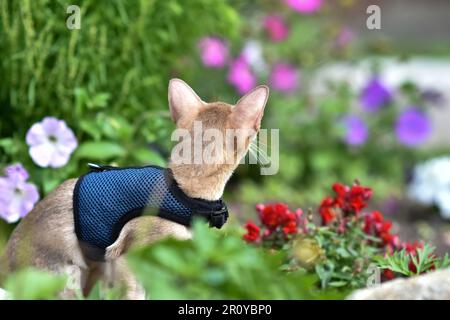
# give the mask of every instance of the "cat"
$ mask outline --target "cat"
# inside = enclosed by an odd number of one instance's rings
[[[115,242],[106,249],[104,262],[90,260],[84,255],[75,231],[73,207],[73,197],[77,179],[71,179],[64,182],[40,201],[28,215],[21,221],[12,234],[0,263],[3,277],[8,273],[30,266],[59,274],[67,274],[70,280],[61,294],[61,298],[74,298],[78,291],[87,296],[99,279],[103,284],[124,289],[123,299],[146,299],[146,293],[126,264],[124,254],[133,246],[149,244],[166,237],[187,240],[193,236],[187,226],[157,216],[145,215],[134,218],[125,224]],[[232,148],[218,148],[222,154],[215,154],[216,163],[180,163],[170,160],[169,167],[178,186],[189,197],[213,201],[221,198],[227,182],[245,154],[260,128],[261,120],[269,95],[268,86],[258,86],[241,98],[234,106],[223,102],[206,103],[200,99],[193,89],[180,79],[171,79],[168,88],[168,95],[170,114],[177,128],[195,135],[192,139],[201,139],[193,130],[194,122],[200,121],[204,130],[213,129],[224,134],[226,130],[235,129],[238,134],[232,138]],[[224,143],[215,140],[209,143]],[[204,148],[206,142],[201,140]]]

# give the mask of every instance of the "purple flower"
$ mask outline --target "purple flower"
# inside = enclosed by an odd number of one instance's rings
[[[242,57],[239,57],[231,62],[229,71],[228,76],[228,82],[233,85],[240,94],[244,94],[254,87],[256,82],[256,78],[246,60]]]
[[[29,178],[29,175],[25,168],[19,163],[8,166],[5,170],[6,177],[12,180],[16,180],[25,181]]]
[[[352,145],[360,145],[364,144],[368,137],[368,129],[364,121],[360,117],[353,115],[347,115],[340,121],[345,127],[345,135],[344,139],[347,144]]]
[[[219,68],[223,67],[226,63],[228,58],[228,50],[229,52],[228,46],[226,42],[218,38],[212,37],[203,37],[199,42],[199,48],[201,52],[201,57],[202,61],[205,66],[215,68]]]
[[[317,11],[321,8],[322,4],[322,0],[284,0],[285,3],[294,10],[298,12],[308,14],[313,13]]]
[[[428,116],[417,108],[413,106],[411,106],[400,114],[396,122],[396,131],[397,139],[403,144],[407,146],[415,146],[425,142],[431,133],[431,124]]]
[[[389,103],[391,99],[391,92],[376,78],[372,78],[363,89],[360,98],[360,102],[364,109],[369,112],[375,112],[379,110],[383,106]]]
[[[281,41],[285,39],[288,35],[289,31],[288,27],[282,17],[275,15],[269,15],[264,18],[264,20],[263,25],[271,40],[275,42]]]
[[[14,223],[30,212],[39,198],[39,194],[35,184],[27,183],[28,173],[21,164],[17,164],[8,167],[5,169],[6,177],[0,177],[0,217],[9,223]]]
[[[298,88],[299,76],[297,69],[293,66],[288,64],[283,63],[279,63],[274,65],[271,72],[269,81],[271,85],[274,89],[279,91],[288,93],[293,91]]]
[[[30,146],[29,153],[34,162],[41,167],[50,167],[57,168],[66,165],[70,158],[70,156],[77,146],[77,140],[72,130],[66,125],[65,121],[57,119],[53,117],[45,117],[42,122],[35,123],[28,131],[26,137],[26,143]]]

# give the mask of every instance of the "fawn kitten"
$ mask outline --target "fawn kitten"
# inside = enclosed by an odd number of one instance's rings
[[[71,298],[80,289],[86,296],[97,280],[124,288],[124,299],[145,299],[145,292],[127,266],[123,256],[131,246],[149,244],[165,237],[171,236],[180,239],[189,239],[192,235],[186,226],[155,216],[141,216],[133,219],[126,223],[116,241],[106,249],[105,262],[91,261],[85,257],[80,248],[74,225],[73,202],[74,188],[78,179],[71,179],[66,181],[49,194],[22,220],[14,231],[8,243],[4,256],[0,262],[0,276],[19,269],[30,266],[57,273],[65,273],[69,275],[70,283],[62,293],[60,297]],[[221,102],[205,103],[183,80],[173,79],[169,82],[168,97],[171,116],[177,128],[187,130],[193,137],[193,141],[203,138],[200,133],[194,131],[194,122],[200,121],[203,129],[216,129],[225,136],[226,129],[242,129],[233,137],[228,137],[221,141],[213,141],[209,143],[219,143],[232,142],[232,148],[218,148],[220,154],[215,154],[215,162],[197,163],[177,163],[170,161],[169,166],[178,185],[183,192],[190,197],[208,200],[216,200],[221,197],[226,183],[248,149],[259,128],[269,93],[267,86],[259,86],[240,99],[235,106]],[[202,140],[202,147],[207,147],[207,143]]]

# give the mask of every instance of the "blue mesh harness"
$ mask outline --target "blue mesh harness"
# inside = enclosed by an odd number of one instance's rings
[[[212,227],[221,228],[228,218],[228,213],[226,205],[222,200],[212,201],[188,197],[178,186],[172,175],[171,170],[155,166],[121,168],[106,166],[90,165],[91,171],[78,179],[74,190],[73,207],[76,233],[84,253],[92,260],[103,260],[106,248],[115,242],[125,224],[132,219],[145,213],[154,214],[166,219],[188,226],[190,225],[194,216],[200,216],[208,220]]]

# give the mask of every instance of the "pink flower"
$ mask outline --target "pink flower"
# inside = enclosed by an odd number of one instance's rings
[[[199,47],[203,64],[208,67],[217,68],[223,67],[226,63],[228,58],[228,50],[229,52],[228,46],[226,42],[218,38],[212,37],[203,37],[199,42]]]
[[[344,47],[351,43],[355,37],[355,33],[350,27],[346,26],[345,26],[341,28],[335,40],[335,44],[339,47]]]
[[[276,42],[284,40],[288,35],[289,31],[288,27],[285,22],[280,16],[274,15],[269,15],[264,18],[264,20],[263,25],[271,40]]]
[[[276,90],[283,92],[291,92],[298,88],[299,77],[297,69],[293,66],[288,64],[282,63],[278,63],[273,66],[270,76],[270,83],[272,87]]]
[[[284,0],[285,3],[294,10],[298,12],[307,14],[316,12],[317,11],[321,8],[322,4],[322,0]]]
[[[249,65],[245,59],[240,56],[231,62],[227,80],[231,84],[233,85],[240,94],[244,94],[254,87],[256,83],[256,78],[251,69]]]

